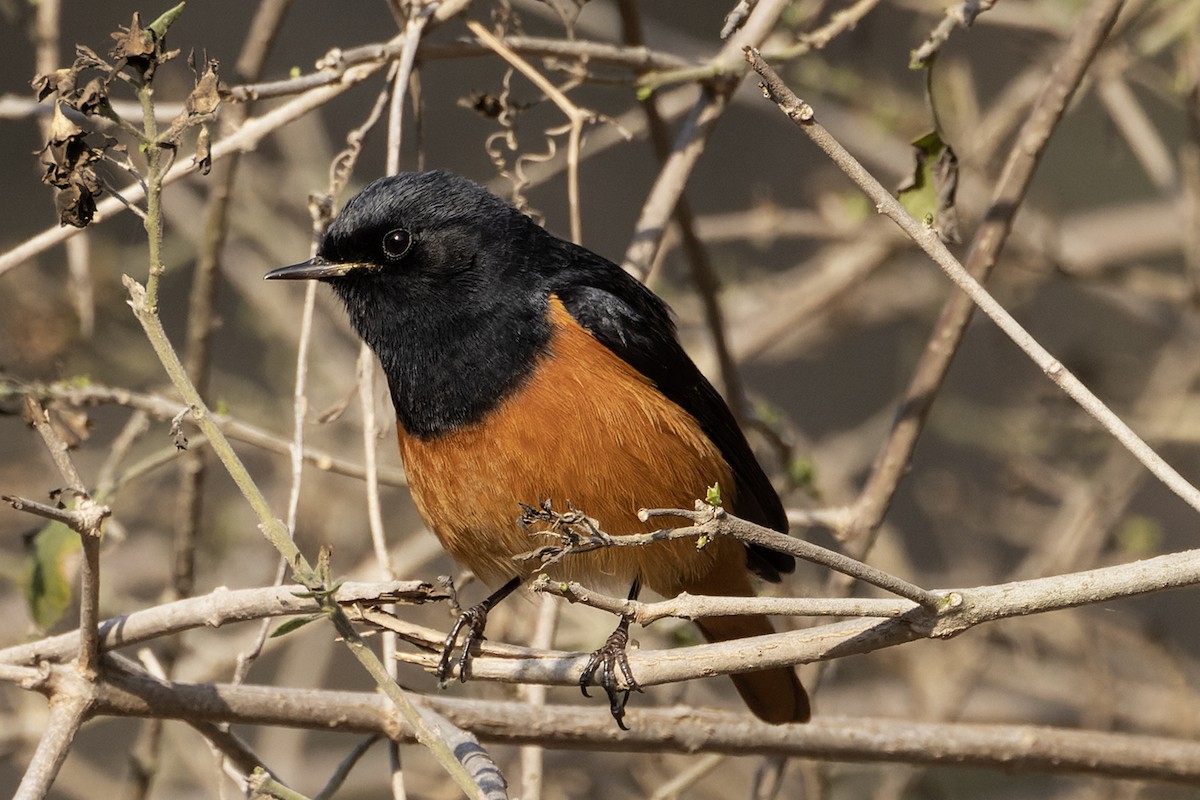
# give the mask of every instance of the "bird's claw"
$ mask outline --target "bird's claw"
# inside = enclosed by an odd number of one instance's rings
[[[630,730],[623,722],[625,706],[632,691],[643,691],[634,678],[628,662],[627,651],[629,640],[629,619],[623,616],[621,621],[602,647],[592,653],[580,676],[579,685],[584,697],[590,697],[588,690],[599,670],[600,675],[599,684],[604,690],[609,701],[611,714],[619,727],[623,730]],[[618,685],[617,678],[618,669],[625,688]]]
[[[485,638],[484,633],[490,605],[485,601],[468,609],[461,614],[446,639],[435,675],[440,686],[444,688],[452,672],[451,667],[453,651],[460,633],[465,627],[466,633],[463,638],[462,649],[457,662],[458,675],[460,682],[466,683],[469,664],[473,648]]]

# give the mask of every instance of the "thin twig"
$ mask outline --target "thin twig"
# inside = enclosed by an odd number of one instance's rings
[[[676,70],[692,66],[688,60],[667,52],[641,48],[621,47],[605,42],[526,36],[505,36],[502,40],[506,47],[522,55],[574,59],[637,70]],[[265,99],[297,94],[335,82],[345,68],[369,62],[395,60],[400,54],[404,46],[394,40],[390,43],[375,43],[337,51],[337,58],[326,57],[321,63],[328,65],[314,72],[288,79],[232,87],[227,91],[231,100]],[[455,42],[422,42],[416,55],[421,62],[493,55],[497,51],[479,41],[466,40]],[[33,113],[11,100],[8,114]],[[10,98],[0,96],[0,119],[6,110],[4,102]]]
[[[207,400],[211,373],[212,336],[216,328],[216,307],[221,281],[222,252],[229,232],[233,191],[238,174],[240,152],[215,164],[209,177],[202,238],[192,278],[183,351],[185,368],[200,395]],[[173,588],[177,598],[192,594],[195,580],[195,552],[200,523],[208,465],[204,450],[191,448],[184,456],[179,471],[179,487],[176,502]],[[258,80],[291,0],[263,0],[258,5],[236,63],[238,78],[244,82]],[[222,131],[237,130],[250,114],[253,103],[229,104],[222,112]],[[170,672],[172,665],[168,663],[165,668]]]
[[[65,482],[63,489],[81,496],[88,495],[85,486],[69,454],[69,448],[50,424],[45,411],[37,400],[27,394],[24,399],[24,409],[28,420],[40,435],[60,475]]]
[[[258,517],[263,534],[268,540],[285,558],[299,579],[307,585],[320,585],[314,570],[292,541],[286,526],[274,514],[269,504],[242,461],[214,420],[212,413],[192,385],[162,326],[161,320],[148,305],[145,287],[126,275],[123,281],[129,294],[129,303],[172,382],[183,398],[194,422],[207,436],[214,451],[221,460],[230,476]]]
[[[377,423],[375,415],[375,358],[369,346],[361,343],[356,370],[356,379],[362,417],[362,442],[367,479],[365,483],[369,528],[378,572],[382,578],[394,578],[395,574],[388,551],[382,516],[377,473]],[[412,6],[413,15],[403,23],[404,43],[400,58],[393,67],[389,82],[390,96],[388,115],[386,157],[386,174],[392,176],[400,172],[403,137],[403,113],[407,89],[425,21],[435,6],[422,7]],[[399,744],[390,740],[386,744],[390,770],[390,785],[394,800],[405,799],[404,774]],[[393,632],[385,632],[381,639],[380,648],[386,670],[392,681],[397,681],[399,665],[395,657],[399,641]]]
[[[306,374],[308,341],[315,301],[315,285],[306,288],[304,309],[301,316],[297,361],[298,389],[293,395],[293,435],[288,449],[292,480],[289,492],[285,522],[287,530],[294,533],[300,496],[303,459],[303,424],[307,403],[303,392],[304,378]],[[256,80],[260,75],[291,0],[262,0],[257,9],[236,64],[237,74],[245,80]],[[255,661],[261,653],[269,634],[272,619],[264,616],[252,644],[236,655],[231,680],[236,684],[244,681]],[[224,239],[229,221],[229,198],[211,199],[210,222],[214,217],[220,220],[220,238]],[[216,176],[232,189],[240,159],[236,153],[228,160],[228,166],[215,165]],[[229,127],[240,127],[249,115],[252,101],[246,101],[234,113]],[[280,558],[272,582],[273,587],[281,585],[287,574],[287,563]],[[242,771],[247,777],[254,769]]]
[[[47,384],[14,381],[0,377],[0,396],[31,394],[41,400],[60,400],[75,406],[86,406],[112,404],[143,411],[158,419],[172,419],[183,413],[183,421],[190,422],[191,416],[184,404],[161,396],[92,383],[80,387],[67,382]],[[293,443],[267,431],[226,414],[213,414],[213,421],[231,438],[280,455],[291,455]],[[325,451],[305,446],[302,451],[303,462],[322,470],[359,479],[365,479],[365,469],[360,465],[345,460]],[[380,467],[379,482],[391,486],[407,486],[406,476],[401,470]]]
[[[684,791],[689,789],[726,761],[727,756],[719,753],[713,753],[694,761],[671,779],[659,786],[657,790],[650,796],[650,800],[677,800]]]
[[[720,284],[706,248],[696,231],[696,222],[686,195],[681,194],[676,205],[674,217],[682,239],[682,245],[692,269],[693,280],[701,297],[720,373],[724,397],[737,420],[744,420],[746,413],[745,390],[737,364],[731,354],[726,335],[724,317],[719,297]],[[658,109],[657,97],[651,95],[642,104],[646,118],[650,139],[661,168],[669,157],[670,147],[668,128]],[[639,46],[643,44],[640,19],[636,3],[631,0],[621,0],[619,4],[624,38],[628,45]],[[733,24],[727,19],[728,32],[722,31],[722,39],[726,38],[745,20],[739,17]]]
[[[734,42],[736,46],[724,48],[719,55],[702,64],[646,72],[638,78],[637,85],[640,90],[660,90],[683,83],[720,81],[726,79],[740,80],[747,68],[740,56],[740,48],[749,41],[737,42],[735,37]],[[839,35],[854,28],[865,16],[879,4],[881,0],[856,0],[851,5],[834,13],[826,24],[808,33],[801,35],[797,41],[778,50],[768,50],[767,58],[789,61],[817,49],[821,49]]]
[[[622,268],[642,281],[647,279],[679,199],[694,168],[741,78],[740,73],[724,81],[704,87],[700,96],[683,126],[644,203],[622,262]],[[783,0],[762,0],[755,7],[745,24],[728,39],[712,62],[719,63],[733,59],[744,46],[758,46],[768,35],[789,4]]]
[[[1118,74],[1104,74],[1096,83],[1096,94],[1104,106],[1109,119],[1120,134],[1155,188],[1164,193],[1173,191],[1179,183],[1179,175],[1167,144],[1123,77]]]
[[[759,597],[720,597],[682,593],[671,599],[650,603],[598,593],[576,582],[559,582],[543,575],[533,581],[530,588],[535,592],[543,592],[622,616],[644,626],[665,618],[676,618],[694,620],[706,617],[756,614],[823,617],[860,617],[895,618],[911,612],[920,606],[911,601],[902,599]]]
[[[545,772],[544,748],[539,745],[525,745],[520,750],[521,778],[521,800],[538,800],[542,797]],[[540,602],[533,634],[530,640],[530,646],[539,649],[551,649],[553,642],[560,617],[562,605],[545,596]],[[520,686],[522,700],[533,707],[545,705],[547,692],[543,685]]]
[[[931,61],[949,39],[955,28],[967,28],[971,26],[978,15],[990,9],[997,0],[962,0],[946,9],[943,19],[935,26],[921,46],[913,50],[910,59],[910,68],[928,67]]]
[[[101,528],[110,511],[107,507],[93,500],[84,488],[82,480],[69,454],[67,446],[49,422],[46,413],[34,398],[25,396],[26,414],[42,438],[67,486],[67,491],[74,495],[74,507],[68,525],[80,535],[83,555],[80,570],[80,611],[79,630],[81,634],[77,662],[81,675],[88,677],[94,676],[99,662],[98,628],[99,614]]]
[[[337,767],[320,791],[313,796],[313,800],[329,800],[339,791],[350,772],[358,762],[382,736],[376,734],[367,737],[361,741],[339,762]]]
[[[70,527],[78,523],[79,516],[75,510],[48,505],[31,499],[13,495],[0,496],[0,500],[10,505],[14,510],[28,513],[49,520],[62,523]]]
[[[569,119],[567,160],[568,180],[568,203],[570,214],[571,240],[577,244],[582,243],[582,220],[580,211],[578,169],[583,126],[596,118],[594,113],[581,109],[569,100],[566,96],[537,70],[479,23],[472,20],[466,23],[472,33],[536,85],[559,109]]]
[[[526,557],[553,560],[606,547],[643,547],[660,541],[690,538],[704,539],[711,536],[730,536],[746,543],[761,546],[818,564],[912,601],[927,609],[936,610],[944,604],[945,597],[842,554],[733,516],[721,509],[698,503],[696,511],[677,509],[642,509],[637,516],[644,521],[666,516],[687,518],[693,522],[690,526],[664,529],[642,534],[612,536],[591,526],[577,536],[573,529],[561,546],[549,545],[530,552]],[[568,519],[567,527],[573,527]]]

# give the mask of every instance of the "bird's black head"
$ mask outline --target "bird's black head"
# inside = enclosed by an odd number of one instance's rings
[[[267,279],[317,279],[328,283],[343,301],[355,330],[374,349],[386,372],[399,419],[409,433],[426,437],[473,421],[509,394],[528,373],[550,336],[546,314],[553,267],[560,242],[506,202],[471,181],[443,171],[400,174],[374,181],[348,202],[326,233],[317,256],[308,262],[271,271]]]
[[[548,236],[526,216],[482,187],[462,177],[442,170],[401,174],[376,180],[350,199],[324,236],[317,256],[309,262],[271,271],[267,279],[318,279],[328,282],[350,304],[358,292],[402,292],[408,295],[483,289],[496,282],[509,282],[525,268],[523,244],[529,237]]]

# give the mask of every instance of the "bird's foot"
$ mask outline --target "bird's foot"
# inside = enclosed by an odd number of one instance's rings
[[[590,697],[588,690],[599,670],[599,685],[604,689],[610,704],[610,711],[618,726],[623,730],[630,730],[623,722],[626,704],[632,691],[642,692],[641,688],[633,676],[628,662],[627,651],[629,640],[629,619],[623,616],[617,627],[608,638],[605,644],[591,655],[580,676],[579,684],[584,697]],[[618,685],[617,674],[618,670],[625,687]]]
[[[465,629],[461,652],[457,661],[458,677],[461,683],[466,681],[472,649],[485,639],[484,633],[490,604],[484,601],[462,612],[455,623],[445,641],[439,663],[435,674],[440,686],[444,688],[452,673],[453,652],[460,633]]]
[[[473,649],[485,639],[484,632],[489,611],[498,603],[514,591],[520,584],[520,577],[514,577],[483,601],[461,613],[446,639],[435,675],[440,687],[444,688],[452,672],[451,667],[453,651],[460,633],[465,627],[466,633],[463,639],[462,650],[457,663],[459,681],[465,684]]]

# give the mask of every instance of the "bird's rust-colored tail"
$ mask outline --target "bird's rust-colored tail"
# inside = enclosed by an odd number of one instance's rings
[[[759,671],[730,674],[736,689],[750,710],[761,719],[772,724],[808,722],[811,714],[809,699],[793,667],[777,667]],[[731,539],[719,538],[707,544],[703,551],[712,557],[711,568],[702,574],[690,576],[669,586],[658,586],[652,581],[647,583],[651,588],[667,596],[673,596],[685,591],[694,594],[729,597],[754,595],[741,543]],[[708,642],[721,642],[775,633],[770,619],[762,614],[699,618],[695,622]]]
[[[793,667],[779,667],[760,671],[734,674],[730,675],[739,694],[752,712],[761,719],[772,724],[808,722],[811,713],[808,696]],[[719,642],[773,633],[774,629],[767,616],[749,616],[713,617],[698,620],[697,625],[708,642]]]

